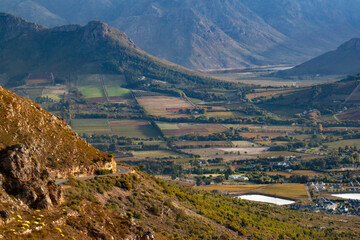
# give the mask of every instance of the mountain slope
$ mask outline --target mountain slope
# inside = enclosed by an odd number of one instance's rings
[[[29,100],[23,98],[6,89],[0,87],[0,187],[1,203],[11,195],[20,201],[14,203],[12,199],[8,201],[14,205],[22,204],[31,208],[44,209],[50,209],[63,201],[61,187],[55,184],[54,178],[62,178],[71,175],[94,175],[97,171],[102,170],[116,171],[116,163],[111,155],[101,152],[91,146],[75,134],[63,119],[59,118],[44,110],[40,106]]]
[[[19,144],[28,148],[30,154],[34,158],[42,165],[47,168],[51,175],[61,177],[71,174],[94,174],[95,171],[104,168],[115,169],[112,157],[105,153],[99,151],[88,144],[74,133],[64,120],[42,109],[40,106],[29,100],[16,95],[7,89],[0,87],[0,122],[0,150]]]
[[[124,31],[133,39],[138,46],[151,54],[191,68],[200,69],[243,67],[244,66],[302,62],[337,46],[346,40],[360,35],[360,3],[356,0],[334,0],[330,1],[316,0],[273,0],[269,1],[259,0],[176,0],[172,1],[160,0],[81,0],[77,1],[69,0],[3,0],[0,4],[0,11],[8,12],[22,16],[32,21],[52,27],[69,23],[84,24],[95,19],[103,21]]]
[[[79,73],[128,73],[134,75],[185,83],[199,80],[206,81],[212,81],[208,76],[197,72],[188,70],[184,68],[168,62],[160,60],[148,54],[136,47],[134,43],[122,32],[98,21],[89,22],[86,26],[74,25],[70,25],[48,29],[39,25],[30,23],[24,20],[8,14],[0,14],[0,73],[6,73],[10,76],[34,72]]]
[[[51,12],[43,6],[39,4],[34,1],[28,0],[23,1],[11,0],[2,0],[0,4],[1,11],[11,13],[24,18],[29,19],[40,24],[53,26],[57,26],[66,24],[68,22],[62,18]]]
[[[180,2],[176,1],[171,3],[160,1],[151,1],[145,9],[141,1],[123,3],[123,7],[134,5],[129,12],[121,13],[120,17],[110,23],[127,33],[140,47],[157,56],[165,58],[188,67],[195,67],[201,69],[248,66],[268,63],[267,59],[261,57],[260,53],[266,49],[281,42],[285,37],[270,27],[238,1],[196,1],[189,0]]]
[[[198,12],[191,9],[178,9],[164,12],[162,15],[155,14],[140,16],[120,17],[110,23],[128,33],[140,47],[157,56],[190,68],[195,66],[199,69],[206,69],[211,68],[215,69],[223,67],[251,66],[255,63],[259,63],[264,62],[264,59],[258,55],[252,53],[228,36],[218,27]]]
[[[276,73],[277,76],[285,76],[308,75],[350,75],[360,73],[360,38],[354,38],[343,44],[333,51],[328,52],[295,67],[294,68]]]

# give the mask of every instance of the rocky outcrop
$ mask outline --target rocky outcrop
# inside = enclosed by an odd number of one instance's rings
[[[100,151],[94,148],[72,131],[70,127],[63,119],[49,113],[33,102],[16,95],[7,89],[0,87],[0,124],[0,150],[10,146],[13,146],[19,143],[25,143],[33,159],[37,159],[39,165],[48,170],[51,177],[57,177],[61,178],[68,177],[69,174],[76,175],[93,175],[97,170],[106,169],[111,169],[116,172],[116,165],[113,157],[109,154]]]
[[[61,187],[56,185],[54,179],[51,178],[49,173],[36,158],[32,156],[30,149],[24,145],[15,145],[6,148],[0,152],[0,184],[5,191],[9,194],[12,195],[20,200],[25,204],[32,208],[41,209],[48,209],[61,203],[63,198],[62,195],[62,191]]]

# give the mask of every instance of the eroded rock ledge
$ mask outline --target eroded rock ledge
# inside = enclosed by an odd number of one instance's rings
[[[60,204],[63,200],[62,190],[61,187],[56,185],[54,179],[50,177],[49,173],[31,153],[30,149],[24,145],[12,145],[0,151],[0,187],[4,189],[8,194],[12,195],[20,200],[25,204],[32,208],[41,209],[49,209],[56,205]]]

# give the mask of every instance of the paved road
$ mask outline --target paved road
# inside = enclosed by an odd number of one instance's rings
[[[80,180],[94,179],[96,177],[116,176],[117,175],[125,174],[131,171],[130,169],[122,166],[117,165],[117,170],[119,170],[115,173],[103,175],[96,175],[80,177],[76,177],[75,179]],[[61,185],[65,183],[69,179],[59,179],[54,182],[58,185]]]

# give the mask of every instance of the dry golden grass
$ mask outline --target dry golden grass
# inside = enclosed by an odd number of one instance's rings
[[[290,90],[284,90],[272,91],[268,91],[256,93],[251,93],[246,95],[247,100],[248,99],[252,99],[260,97],[266,97],[273,96],[281,94],[293,92],[301,90],[299,89],[292,89]]]
[[[196,187],[198,190],[212,191],[216,190],[220,192],[227,193],[237,193],[241,194],[246,193],[256,193],[272,195],[280,196],[288,198],[303,199],[309,198],[308,197],[304,184],[269,184],[265,185],[257,184],[255,185],[211,185]]]
[[[301,199],[305,199],[308,198],[307,192],[304,185],[302,184],[277,184],[273,185],[267,185],[266,187],[256,190],[259,193],[265,194],[276,195],[291,198]]]
[[[175,97],[161,96],[147,96],[143,97],[138,97],[137,99],[140,105],[144,106],[147,109],[157,109],[176,108],[192,108],[192,105],[188,102],[180,98]]]

